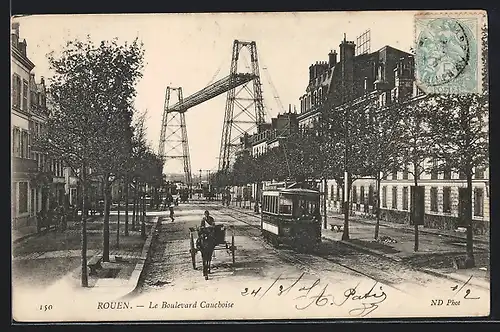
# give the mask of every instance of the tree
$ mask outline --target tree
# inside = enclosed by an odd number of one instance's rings
[[[489,148],[488,137],[488,93],[486,89],[483,94],[445,95],[435,96],[433,110],[430,123],[432,137],[435,143],[432,150],[432,156],[442,163],[438,166],[445,167],[465,175],[467,184],[465,194],[463,221],[467,229],[467,252],[466,267],[474,267],[472,211],[472,178],[476,170],[484,168],[488,165]]]
[[[118,46],[115,40],[111,42],[104,41],[96,47],[88,37],[85,41],[74,40],[67,43],[61,54],[49,53],[48,58],[50,67],[54,74],[50,81],[49,93],[54,105],[46,125],[47,131],[35,144],[59,156],[73,171],[78,177],[82,192],[81,249],[81,286],[88,287],[86,229],[88,174],[89,169],[102,171],[105,167],[106,154],[115,154],[120,144],[109,144],[111,139],[116,138],[125,128],[118,128],[126,118],[124,111],[134,95],[133,83],[140,75],[139,70],[142,65],[142,50],[136,40],[129,46]]]
[[[415,188],[417,188],[420,177],[426,170],[425,162],[430,156],[430,150],[433,145],[433,140],[430,134],[429,127],[429,114],[431,113],[429,107],[429,95],[421,95],[401,104],[401,116],[399,124],[401,125],[402,133],[400,140],[400,163],[408,173],[413,175]],[[419,243],[419,222],[414,219],[414,226],[415,238],[414,251],[418,251]],[[412,210],[415,214],[417,196],[416,193],[412,196]]]
[[[343,193],[344,229],[343,231],[342,240],[349,240],[349,214],[351,209],[350,198],[350,193],[353,183],[358,179],[370,175],[370,169],[368,149],[366,136],[368,133],[366,129],[366,117],[365,112],[367,108],[373,101],[369,98],[363,97],[353,100],[333,109],[329,112],[326,120],[328,123],[328,155],[331,156],[328,163],[331,165],[327,171],[340,185],[342,182]],[[347,173],[347,180],[345,177]]]
[[[399,103],[392,103],[385,107],[379,107],[373,104],[368,107],[366,111],[366,123],[365,121],[366,133],[365,139],[368,153],[368,167],[369,171],[376,180],[376,221],[374,238],[378,239],[380,223],[380,201],[379,196],[381,184],[381,180],[386,177],[391,173],[401,168],[399,154],[401,150],[401,142],[402,128],[400,125],[401,115]]]
[[[136,93],[135,86],[138,80],[142,75],[141,71],[143,67],[143,52],[142,46],[136,39],[130,44],[119,45],[116,39],[109,41],[102,41],[99,46],[95,46],[91,41],[87,41],[87,50],[84,54],[86,62],[75,62],[73,67],[69,67],[80,76],[80,80],[88,81],[90,85],[91,98],[90,102],[92,107],[98,110],[102,125],[96,127],[93,133],[97,139],[92,140],[89,149],[92,153],[91,166],[96,173],[100,174],[103,187],[104,199],[103,261],[109,261],[109,213],[111,201],[111,185],[115,179],[120,178],[125,172],[124,166],[129,155],[128,151],[132,133],[131,124],[133,112],[132,104]]]

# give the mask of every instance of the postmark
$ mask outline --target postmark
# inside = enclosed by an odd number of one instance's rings
[[[480,50],[481,44],[480,31],[482,15],[466,14],[455,12],[446,12],[444,13],[422,13],[416,14],[414,19],[415,27],[415,69],[417,85],[426,93],[457,94],[481,93],[481,57]]]

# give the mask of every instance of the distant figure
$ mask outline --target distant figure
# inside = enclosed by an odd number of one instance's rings
[[[174,209],[172,205],[170,203],[169,205],[170,217],[172,222],[174,222]]]

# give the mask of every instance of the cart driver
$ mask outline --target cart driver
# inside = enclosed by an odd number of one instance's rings
[[[214,226],[215,226],[215,223],[214,219],[210,214],[208,210],[207,209],[204,213],[204,216],[201,222],[201,227]]]

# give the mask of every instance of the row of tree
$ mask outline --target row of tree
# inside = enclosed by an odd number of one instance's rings
[[[345,204],[344,209],[349,206],[351,187],[355,180],[364,177],[376,179],[377,222],[375,228],[375,238],[378,238],[380,215],[379,193],[381,180],[394,172],[403,171],[413,175],[415,188],[419,185],[420,176],[425,172],[457,172],[465,177],[467,185],[463,203],[464,211],[463,222],[467,227],[467,265],[471,267],[474,263],[472,248],[472,182],[474,171],[487,168],[489,151],[488,138],[488,93],[486,40],[484,40],[482,93],[451,95],[421,95],[388,101],[380,105],[378,94],[349,101],[338,107],[333,107],[325,101],[322,108],[321,117],[310,129],[304,129],[290,135],[281,141],[279,146],[260,156],[253,156],[244,150],[237,158],[233,168],[228,174],[218,173],[214,177],[216,185],[241,185],[263,181],[302,178],[325,180],[334,179],[344,190],[342,200]],[[345,213],[343,240],[349,240],[348,213]],[[415,251],[418,251],[418,222],[413,218],[415,229]],[[484,29],[483,38],[487,35]]]
[[[133,104],[136,93],[135,85],[142,76],[144,51],[141,44],[136,40],[129,44],[118,44],[117,40],[103,41],[97,46],[88,38],[83,41],[77,40],[68,42],[60,54],[50,53],[48,57],[50,67],[54,74],[50,80],[49,93],[52,103],[51,112],[46,124],[46,130],[34,144],[34,148],[59,158],[69,167],[78,179],[81,214],[81,230],[82,286],[88,286],[86,224],[88,191],[91,181],[100,181],[103,190],[104,206],[103,261],[109,261],[111,188],[113,183],[118,183],[123,189],[125,205],[125,236],[129,233],[128,216],[129,190],[135,196],[145,194],[145,186],[161,186],[163,161],[148,146],[145,134],[145,118],[144,114],[138,116]],[[141,234],[145,236],[144,214],[142,218]]]

